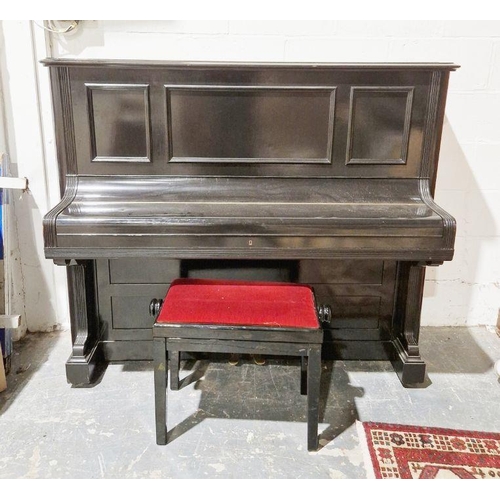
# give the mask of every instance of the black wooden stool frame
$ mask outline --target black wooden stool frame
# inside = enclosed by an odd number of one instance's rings
[[[157,445],[167,445],[167,394],[169,359],[170,356],[171,390],[179,389],[179,366],[180,352],[200,352],[298,356],[302,357],[301,368],[301,394],[307,393],[307,433],[308,451],[318,450],[318,438],[319,398],[321,371],[321,349],[323,338],[323,329],[241,327],[218,325],[178,325],[155,323],[153,330],[154,352],[154,368],[156,435]]]

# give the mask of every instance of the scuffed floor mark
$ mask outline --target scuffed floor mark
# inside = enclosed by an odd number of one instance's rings
[[[101,477],[104,478],[105,476],[106,468],[104,460],[102,453],[99,453],[98,455],[98,459]]]
[[[41,459],[39,446],[36,446],[33,451],[33,453],[29,460],[29,469],[24,478],[39,478],[39,470]]]
[[[99,432],[99,436],[104,436],[109,437],[114,436],[114,433],[108,432]]]
[[[277,440],[282,441],[287,437],[285,433],[281,432],[279,432],[279,433],[266,436],[264,438],[265,441],[273,441]],[[248,440],[248,436],[247,438],[247,442],[249,442]]]
[[[329,478],[332,479],[347,479],[347,476],[343,473],[340,471],[333,469],[329,469],[328,474],[329,472]]]
[[[346,449],[335,447],[331,447],[325,446],[317,452],[317,455],[335,457],[342,457],[347,459],[351,464],[355,466],[359,466],[363,464],[363,459],[361,451],[357,448],[353,449]],[[321,439],[319,444],[323,444]]]
[[[218,464],[208,464],[208,466],[213,468],[218,473],[223,472],[225,469],[225,465],[220,463],[216,463]]]
[[[128,472],[129,471],[138,463],[149,448],[149,444],[138,457],[131,462],[127,468]]]

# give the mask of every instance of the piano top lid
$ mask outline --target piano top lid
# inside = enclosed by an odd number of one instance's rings
[[[165,67],[184,69],[188,68],[211,69],[243,69],[247,68],[298,69],[321,70],[325,69],[340,70],[373,70],[377,71],[419,70],[425,71],[434,70],[444,70],[453,71],[461,67],[451,62],[382,62],[376,63],[328,62],[305,63],[293,62],[254,62],[232,61],[179,61],[111,59],[82,59],[60,58],[47,58],[39,61],[46,66],[67,66],[110,67],[127,68],[140,66],[145,67]]]

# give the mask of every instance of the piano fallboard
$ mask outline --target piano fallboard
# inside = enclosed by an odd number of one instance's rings
[[[89,176],[76,179],[74,193],[53,210],[51,216],[46,218],[46,242],[52,241],[52,247],[46,246],[47,257],[90,258],[141,257],[145,256],[178,258],[189,257],[223,258],[234,257],[259,258],[328,258],[347,255],[359,258],[381,258],[388,256],[402,260],[442,261],[452,259],[453,252],[454,219],[432,201],[425,181],[414,179],[355,179],[239,178],[121,177],[105,178]]]

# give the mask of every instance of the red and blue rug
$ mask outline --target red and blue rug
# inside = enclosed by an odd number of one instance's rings
[[[357,422],[358,433],[364,453],[365,464],[367,469],[367,477],[385,479],[395,478],[406,479],[439,479],[443,478],[466,479],[500,479],[500,434],[459,430],[368,422]]]

